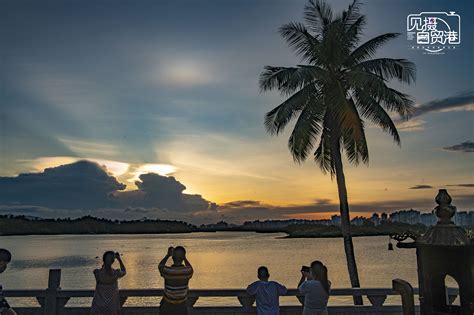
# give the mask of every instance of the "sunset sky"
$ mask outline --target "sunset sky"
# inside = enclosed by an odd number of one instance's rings
[[[277,32],[281,24],[301,20],[305,1],[262,0],[144,1],[22,1],[5,0],[0,2],[0,99],[0,213],[17,213],[44,216],[76,216],[86,214],[122,218],[153,217],[205,222],[223,219],[236,222],[250,219],[325,218],[338,209],[337,187],[328,174],[324,175],[311,159],[301,165],[295,164],[287,148],[289,129],[279,137],[270,137],[263,126],[264,114],[285,100],[279,93],[260,93],[257,80],[265,65],[292,66],[301,63]],[[401,148],[379,129],[369,126],[367,132],[371,164],[356,167],[345,164],[350,203],[354,215],[413,208],[428,211],[435,206],[433,199],[439,188],[447,188],[459,210],[474,210],[474,48],[471,35],[474,30],[472,1],[378,1],[364,1],[363,12],[369,17],[364,39],[388,32],[401,32],[401,36],[380,49],[379,56],[410,59],[417,65],[417,83],[411,86],[391,85],[413,96],[418,108],[411,120],[399,124],[402,142]],[[461,15],[461,45],[443,55],[428,55],[412,48],[406,37],[406,16],[424,11],[454,11]],[[113,205],[96,199],[96,192],[122,191]],[[350,4],[346,1],[330,1],[337,12]],[[137,201],[143,191],[155,195],[150,199]],[[83,204],[71,202],[77,195],[86,200]],[[148,173],[155,173],[159,176],[138,177]],[[71,164],[81,160],[95,162]],[[21,173],[39,173],[30,177]]]

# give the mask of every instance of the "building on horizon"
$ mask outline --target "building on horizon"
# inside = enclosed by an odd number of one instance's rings
[[[339,215],[332,215],[331,218],[331,225],[341,225],[341,216]]]
[[[457,212],[454,217],[454,220],[455,224],[461,226],[474,227],[474,211],[464,211],[460,212]]]
[[[390,214],[390,221],[393,222],[405,223],[414,225],[415,224],[422,224],[428,226],[436,225],[437,221],[436,215],[433,212],[423,213],[417,210],[411,209],[409,210],[403,210],[394,212]],[[453,219],[455,224],[459,226],[472,227],[474,226],[474,211],[462,211],[456,213]]]

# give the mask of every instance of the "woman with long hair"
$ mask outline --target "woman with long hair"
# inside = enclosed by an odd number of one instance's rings
[[[303,269],[301,272],[302,276],[298,285],[299,293],[304,296],[304,304],[303,315],[328,315],[327,307],[330,291],[331,282],[328,279],[328,271],[326,266],[321,261],[313,261],[311,264],[309,273]]]
[[[126,269],[121,258],[120,254],[112,251],[108,251],[103,254],[103,263],[102,268],[93,270],[96,281],[96,289],[95,291],[91,309],[91,314],[96,315],[116,315],[120,314],[121,305],[120,301],[118,283],[118,279],[126,275]],[[119,263],[121,269],[114,269],[113,265],[116,259]]]

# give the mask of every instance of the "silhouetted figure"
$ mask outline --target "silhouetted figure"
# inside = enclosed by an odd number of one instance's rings
[[[164,287],[164,294],[160,306],[160,315],[187,315],[187,304],[186,304],[188,292],[188,284],[193,275],[193,269],[186,257],[186,250],[181,246],[175,247],[177,248],[170,247],[166,255],[159,264],[159,270],[161,275],[164,279],[165,284]],[[172,257],[173,264],[170,266],[166,266],[167,260]]]
[[[98,315],[115,315],[120,314],[121,305],[120,301],[118,283],[118,279],[126,275],[126,269],[119,253],[116,253],[112,251],[108,251],[103,254],[103,263],[102,268],[93,270],[96,281],[96,289],[95,291],[91,309],[91,314]],[[113,265],[116,259],[119,263],[121,269],[113,269]]]
[[[287,292],[287,288],[275,281],[269,281],[270,274],[267,267],[261,265],[258,269],[257,276],[259,280],[254,282],[247,287],[247,293],[252,296],[255,296],[256,300],[257,314],[260,315],[280,315],[279,302],[279,296],[285,295]]]
[[[328,315],[327,307],[329,296],[331,283],[328,279],[327,272],[327,267],[319,261],[312,261],[309,274],[306,269],[301,271],[302,276],[298,285],[298,289],[300,294],[304,295],[304,306],[303,315]]]
[[[0,285],[0,315],[16,315],[16,313],[10,306],[3,296],[3,288],[1,284]],[[11,261],[12,257],[11,253],[7,250],[2,248],[0,248],[0,273],[2,273],[7,269],[8,265]]]

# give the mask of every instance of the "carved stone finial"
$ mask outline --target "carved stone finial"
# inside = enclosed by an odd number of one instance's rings
[[[456,207],[451,204],[452,198],[448,193],[446,189],[440,189],[438,194],[435,200],[438,205],[434,210],[435,213],[438,218],[438,224],[453,224],[451,218],[455,215],[456,211]]]

